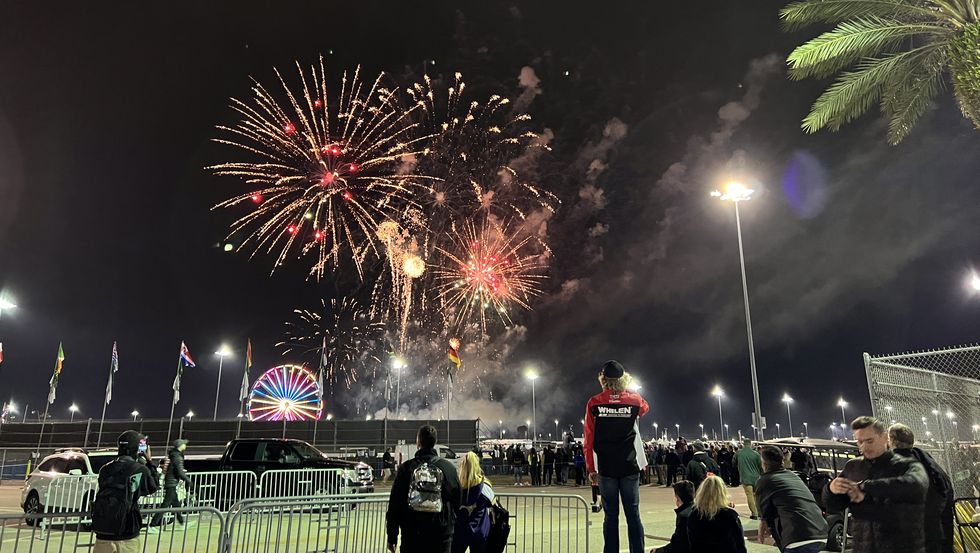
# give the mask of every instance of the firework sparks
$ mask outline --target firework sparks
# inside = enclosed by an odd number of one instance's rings
[[[486,218],[480,226],[469,222],[461,231],[452,232],[454,247],[446,249],[438,247],[445,262],[435,272],[435,285],[439,299],[444,302],[448,310],[447,321],[449,328],[462,332],[464,325],[476,322],[485,333],[489,322],[497,320],[508,326],[511,322],[509,309],[514,306],[530,310],[529,299],[540,294],[539,283],[545,277],[541,273],[542,266],[537,255],[529,255],[523,251],[532,237],[522,237],[507,224],[497,224]]]
[[[378,353],[384,332],[383,324],[373,321],[353,298],[343,298],[342,300],[332,299],[328,302],[322,301],[320,310],[295,309],[296,321],[287,321],[284,340],[276,345],[283,350],[283,355],[297,354],[304,358],[315,361],[314,365],[319,365],[323,355],[325,385],[332,390],[338,381],[343,383],[346,389],[350,389],[352,384],[358,380],[360,369],[376,369],[381,363]],[[321,352],[325,338],[326,350]]]
[[[276,255],[276,268],[291,256],[313,255],[311,274],[321,279],[329,263],[336,266],[342,254],[352,260],[363,279],[366,256],[377,255],[376,230],[382,221],[394,219],[417,204],[416,196],[428,189],[427,177],[404,172],[404,160],[420,156],[427,138],[413,121],[415,107],[401,107],[397,90],[385,88],[382,74],[369,85],[360,79],[360,70],[343,74],[339,95],[328,102],[327,76],[322,58],[307,74],[297,62],[302,89],[296,95],[277,70],[287,103],[279,103],[273,93],[256,81],[252,102],[232,100],[232,107],[242,118],[235,126],[218,126],[227,137],[215,141],[241,149],[255,161],[228,162],[209,167],[215,174],[239,177],[255,189],[215,205],[217,209],[252,203],[253,209],[232,224],[230,235],[245,235],[239,247]]]

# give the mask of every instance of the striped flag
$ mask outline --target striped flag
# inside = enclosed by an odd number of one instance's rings
[[[173,385],[173,389],[174,393],[173,402],[175,404],[179,403],[180,393],[180,387],[182,372],[184,366],[190,367],[194,367],[196,366],[191,357],[188,349],[185,343],[182,341],[180,349],[177,371]]]
[[[115,374],[119,369],[119,361],[117,349],[117,343],[114,341],[112,349],[110,374],[106,390],[105,402],[107,405],[111,402],[112,392]]]
[[[65,357],[63,350],[63,344],[59,342],[59,348],[56,360],[55,368],[49,383],[48,403],[53,404],[56,398],[56,390]]]
[[[328,362],[326,348],[327,350],[327,345],[326,336],[324,336],[322,341],[320,365],[318,373],[318,398],[322,401],[324,390],[324,375]]]
[[[458,353],[454,347],[450,346],[447,353],[449,361],[455,365],[455,369],[458,371],[461,365],[461,360]],[[453,382],[454,374],[452,367],[447,367],[447,375],[451,384]]]
[[[250,338],[247,343],[246,358],[245,367],[240,393],[240,401],[244,402],[249,395],[249,380],[248,376],[249,370],[252,365],[252,347],[251,347]]]

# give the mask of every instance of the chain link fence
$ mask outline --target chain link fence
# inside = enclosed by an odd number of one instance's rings
[[[876,417],[889,423],[899,422],[911,426],[916,436],[917,446],[929,452],[945,468],[952,478],[957,497],[975,496],[979,488],[977,467],[980,462],[980,447],[977,442],[980,425],[980,344],[925,351],[875,356],[865,353],[864,359],[873,412]]]

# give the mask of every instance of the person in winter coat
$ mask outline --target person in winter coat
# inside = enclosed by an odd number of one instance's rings
[[[395,461],[392,452],[392,448],[386,448],[382,458],[382,482],[386,484],[394,473],[395,467]]]
[[[168,451],[168,462],[164,478],[164,498],[160,508],[181,507],[177,492],[177,488],[180,483],[184,484],[186,490],[191,490],[193,485],[184,468],[184,453],[188,444],[188,440],[178,439],[173,442],[173,446]],[[157,526],[164,522],[165,513],[157,513],[151,522],[151,526]],[[180,512],[174,514],[177,523],[183,525],[185,520]]]
[[[470,451],[461,461],[459,473],[461,497],[456,519],[451,553],[464,553],[468,548],[471,553],[484,553],[491,525],[490,508],[494,501],[495,495],[490,483],[485,477],[480,465],[478,456]]]
[[[692,512],[695,493],[695,488],[691,482],[683,480],[673,485],[674,496],[676,508],[675,530],[668,544],[655,550],[651,553],[690,553],[690,545],[688,533],[688,521]]]
[[[681,458],[681,464],[685,471],[686,476],[686,469],[688,465],[693,458],[694,451],[693,447],[689,444],[685,443],[682,450],[680,454]]]
[[[765,473],[756,482],[755,493],[759,511],[762,519],[758,535],[761,544],[767,532],[771,534],[780,551],[790,553],[816,553],[823,550],[827,543],[828,527],[821,510],[808,487],[796,474],[785,468],[782,462],[784,456],[777,447],[765,446],[760,452]]]
[[[696,493],[693,508],[688,521],[688,536],[692,553],[747,553],[742,527],[737,512],[730,507],[731,504],[724,481],[720,477],[712,475],[706,478]]]
[[[761,458],[757,452],[751,447],[752,443],[750,439],[745,439],[742,448],[737,451],[733,457],[733,462],[737,470],[741,484],[744,489],[752,520],[757,520],[759,515],[754,489],[755,484],[763,471],[762,468]]]
[[[555,463],[555,453],[552,445],[549,444],[544,450],[543,454],[544,468],[544,472],[543,485],[549,486],[553,483]]]
[[[704,446],[700,441],[693,444],[694,453],[692,459],[687,466],[687,470],[688,480],[692,482],[696,490],[708,475],[708,473],[719,474],[720,469],[715,461],[704,450]]]
[[[401,533],[401,553],[451,553],[456,513],[459,507],[461,498],[460,482],[455,466],[446,459],[440,458],[435,448],[437,440],[437,429],[430,425],[423,425],[417,433],[417,451],[414,458],[400,465],[391,488],[386,517],[387,548],[390,553],[394,553]],[[412,509],[410,505],[410,495],[415,472],[426,465],[433,473],[435,468],[443,474],[440,485],[441,511],[437,513],[423,512]]]
[[[534,447],[532,447],[528,455],[528,459],[530,471],[531,486],[537,486],[541,485],[541,457]]]
[[[151,463],[152,455],[143,435],[132,429],[121,434],[118,439],[118,457],[101,468],[98,477],[98,492],[92,506],[92,527],[96,538],[92,553],[140,553],[144,550],[139,536],[142,526],[142,518],[139,507],[139,498],[151,495],[158,490],[157,468]],[[129,494],[130,501],[130,510],[123,514],[110,499],[114,490],[121,494]],[[140,451],[141,442],[147,447],[144,451]]]
[[[925,553],[924,509],[928,484],[928,478],[922,464],[914,459],[893,453],[887,449],[887,435],[883,423],[873,417],[861,416],[852,422],[851,427],[862,456],[848,461],[838,477],[832,480],[823,490],[823,499],[827,512],[842,512],[849,507],[852,519],[849,526],[854,553],[900,552],[905,553]]]
[[[512,462],[514,473],[514,478],[515,486],[524,486],[524,475],[526,462],[523,450],[519,445],[513,450]]]
[[[638,419],[650,411],[647,402],[638,394],[628,389],[631,377],[619,362],[609,361],[603,365],[598,379],[603,391],[589,399],[586,410],[584,433],[584,453],[590,481],[599,485],[604,515],[603,529],[604,553],[619,553],[619,508],[621,499],[628,529],[629,553],[644,553],[644,534],[639,512],[639,474],[645,469],[646,459],[642,454],[642,442],[638,429]]]
[[[729,447],[723,446],[719,450],[717,459],[720,469],[720,475],[729,487],[732,485],[731,473],[732,469],[732,457],[733,455]]]
[[[890,426],[888,432],[890,446],[895,453],[915,459],[923,465],[929,481],[925,505],[925,543],[926,553],[952,553],[953,549],[954,492],[949,476],[930,454],[914,446],[915,438],[911,428],[900,423]]]
[[[576,449],[575,452],[574,460],[576,480],[576,486],[583,486],[585,479],[585,459],[580,449]]]
[[[665,455],[665,463],[667,467],[667,471],[666,478],[667,482],[665,487],[669,487],[673,485],[676,479],[679,466],[680,466],[680,458],[676,450],[670,448]]]

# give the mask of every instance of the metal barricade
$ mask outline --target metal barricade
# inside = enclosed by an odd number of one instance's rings
[[[508,550],[519,553],[558,552],[574,552],[589,553],[590,506],[581,496],[572,494],[517,494],[501,493],[496,496],[501,505],[509,511],[511,531],[508,542]]]
[[[236,503],[243,500],[260,496],[255,473],[248,471],[218,471],[216,472],[191,472],[186,473],[192,484],[192,496],[196,505],[212,507],[225,513]]]
[[[90,550],[95,546],[96,538],[85,522],[90,519],[90,512],[80,511],[71,511],[40,513],[31,515],[19,514],[0,514],[0,553],[71,553]],[[224,520],[219,512],[213,508],[142,509],[145,525],[140,535],[141,545],[140,550],[145,553],[221,553],[224,544],[225,528]],[[185,525],[168,524],[160,527],[147,525],[156,514],[179,513],[185,517]],[[28,516],[36,522],[32,525],[28,524]]]
[[[234,507],[227,515],[227,536],[225,553],[261,552],[266,553],[296,553],[312,551],[326,551],[331,553],[380,552],[386,550],[386,533],[385,518],[388,502],[388,493],[325,497],[316,496],[245,500]]]
[[[352,479],[349,471],[342,469],[301,469],[297,470],[270,470],[263,472],[259,481],[260,496],[266,498],[299,497],[337,495],[347,493],[346,489],[348,480]]]

